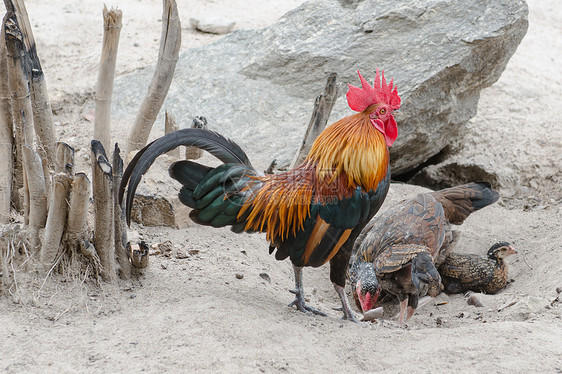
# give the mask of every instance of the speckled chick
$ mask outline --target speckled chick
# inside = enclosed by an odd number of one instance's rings
[[[449,253],[442,264],[440,265],[439,270],[446,293],[461,293],[466,291],[485,292],[483,293],[493,294],[498,292],[506,286],[508,277],[508,267],[505,258],[510,255],[518,253],[508,242],[498,242],[489,249],[487,254],[487,258],[472,254],[467,254]]]

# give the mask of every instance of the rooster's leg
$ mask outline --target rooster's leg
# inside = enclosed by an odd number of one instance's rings
[[[326,314],[314,308],[310,307],[305,303],[303,286],[302,281],[302,267],[293,266],[294,270],[295,278],[295,289],[290,291],[296,296],[294,301],[289,304],[288,307],[296,306],[298,310],[307,313],[312,313],[317,315],[326,316]]]
[[[359,323],[359,321],[355,318],[354,314],[351,309],[350,306],[348,299],[343,287],[340,286],[335,283],[333,283],[335,289],[340,298],[342,304],[342,308],[343,314],[344,314],[343,319],[353,321],[351,322]]]

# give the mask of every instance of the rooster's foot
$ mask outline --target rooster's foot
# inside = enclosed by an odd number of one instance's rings
[[[293,301],[288,305],[289,307],[296,306],[299,311],[306,313],[312,313],[316,315],[325,316],[327,316],[327,314],[321,311],[307,305],[302,294],[300,290],[296,289],[294,290],[290,290],[290,292],[296,295],[295,300]]]

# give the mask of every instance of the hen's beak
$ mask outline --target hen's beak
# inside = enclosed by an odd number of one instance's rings
[[[507,252],[505,253],[508,255],[518,254],[517,250],[516,250],[510,245],[508,248]]]

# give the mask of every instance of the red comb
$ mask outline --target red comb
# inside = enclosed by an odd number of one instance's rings
[[[361,80],[362,88],[349,85],[349,89],[346,95],[349,107],[354,111],[361,112],[371,105],[383,102],[387,104],[391,109],[395,110],[400,108],[401,100],[397,92],[397,86],[393,86],[393,80],[391,79],[390,84],[387,85],[383,70],[379,76],[379,71],[377,67],[374,85],[372,88],[369,84],[361,75],[358,70],[359,79]],[[381,82],[381,75],[382,77],[382,85]]]

